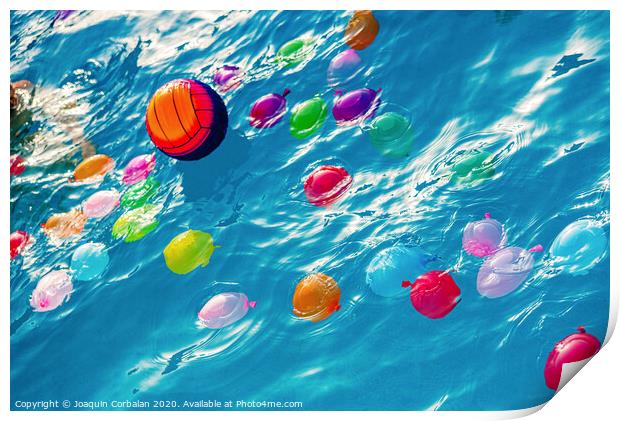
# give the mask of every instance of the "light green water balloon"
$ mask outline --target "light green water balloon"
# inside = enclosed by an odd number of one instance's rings
[[[406,156],[410,153],[413,141],[413,127],[408,118],[399,113],[390,111],[380,115],[373,119],[368,128],[368,132],[372,145],[385,156],[393,158],[401,158]]]
[[[455,163],[452,167],[454,173],[453,177],[453,181],[468,182],[472,182],[490,178],[496,173],[492,162],[492,157],[489,152],[482,150],[474,150],[467,153]]]
[[[180,234],[173,238],[163,251],[166,264],[171,271],[177,274],[186,274],[201,266],[206,266],[209,262],[212,254],[215,248],[212,236],[208,233],[190,229]]]
[[[121,238],[127,243],[139,240],[157,227],[159,223],[155,218],[161,209],[161,206],[148,204],[143,206],[126,212],[117,219],[112,228],[112,236],[115,238]]]
[[[124,208],[134,209],[145,205],[151,198],[155,196],[160,185],[153,177],[147,177],[147,178],[133,185],[122,195],[120,203]]]
[[[308,137],[320,129],[326,120],[328,112],[328,108],[326,103],[323,99],[316,97],[296,105],[292,111],[290,121],[290,132],[295,138],[302,139]]]
[[[311,49],[312,41],[299,38],[290,41],[281,46],[277,53],[275,58],[277,62],[285,64],[285,67],[290,67],[295,66],[304,61],[311,53]]]

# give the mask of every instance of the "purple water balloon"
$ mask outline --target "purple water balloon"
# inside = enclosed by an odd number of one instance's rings
[[[221,293],[211,298],[202,308],[198,314],[200,320],[207,328],[217,329],[227,326],[239,320],[245,316],[250,308],[255,308],[256,301],[249,301],[247,296],[243,293]]]
[[[226,92],[237,87],[241,84],[242,78],[243,73],[239,67],[230,65],[226,65],[221,68],[217,69],[213,78],[215,85],[219,87],[223,92]]]
[[[496,220],[491,218],[491,214],[485,213],[485,219],[472,222],[467,224],[463,233],[462,242],[463,248],[468,254],[480,257],[484,257],[492,254],[502,247],[505,237],[503,225]]]
[[[518,288],[526,279],[533,268],[534,260],[532,253],[542,251],[542,246],[538,245],[528,250],[518,247],[508,247],[500,250],[486,260],[479,270],[477,278],[477,289],[480,294],[489,298],[498,298],[506,295]]]
[[[73,290],[73,286],[70,277],[66,271],[61,270],[51,271],[40,279],[30,299],[30,304],[35,312],[44,312],[54,310],[66,301],[69,297]]]
[[[72,14],[77,11],[73,10],[57,10],[56,14],[53,20],[52,25],[54,25],[57,21],[61,21],[66,19]]]
[[[143,180],[146,179],[150,172],[154,169],[156,162],[155,154],[143,154],[145,155],[140,155],[132,159],[125,168],[123,174],[122,181],[124,184],[131,185]]]
[[[331,61],[328,68],[328,83],[333,86],[344,83],[351,80],[360,69],[362,64],[362,61],[358,53],[352,49],[348,49],[335,56]]]
[[[273,126],[279,122],[282,118],[287,109],[286,104],[286,96],[291,92],[287,87],[282,95],[272,93],[259,98],[253,105],[250,112],[250,125],[257,128],[268,128]]]
[[[382,89],[375,91],[368,88],[364,88],[348,92],[343,95],[341,91],[335,92],[338,96],[334,103],[332,112],[338,124],[343,125],[353,125],[373,116],[380,103],[380,99],[378,96]]]

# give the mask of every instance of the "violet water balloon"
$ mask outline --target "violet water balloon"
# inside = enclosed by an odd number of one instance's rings
[[[352,80],[361,69],[362,65],[362,61],[358,53],[353,49],[349,49],[340,53],[333,58],[330,63],[327,72],[327,79],[330,86],[334,87],[343,84]]]
[[[558,235],[553,242],[550,248],[550,255],[555,266],[572,275],[585,275],[598,263],[604,258],[607,253],[608,247],[608,241],[604,230],[594,219],[586,218],[574,222],[565,227]]]
[[[257,128],[268,128],[273,126],[281,120],[287,109],[285,97],[291,92],[286,88],[282,95],[272,93],[259,98],[253,105],[250,111],[250,125]]]
[[[211,298],[202,308],[198,313],[198,317],[202,324],[209,328],[216,329],[224,327],[236,322],[245,316],[250,308],[256,307],[256,301],[249,301],[247,296],[243,293],[221,293]]]
[[[155,154],[143,154],[145,155],[140,155],[132,159],[125,168],[123,172],[122,182],[125,184],[130,185],[134,184],[147,178],[151,171],[154,169],[156,161]]]
[[[240,85],[242,81],[243,73],[239,67],[230,65],[226,65],[216,70],[213,80],[215,85],[223,92],[227,92],[228,91],[236,88]]]
[[[101,218],[106,216],[112,212],[120,203],[120,193],[112,188],[111,190],[105,190],[99,191],[93,194],[82,203],[82,211],[85,216],[89,218]]]
[[[364,88],[348,92],[344,95],[338,90],[336,99],[334,102],[332,113],[336,120],[337,124],[346,126],[358,124],[369,118],[373,117],[376,110],[380,103],[380,99],[378,95],[382,89],[375,91],[368,88]]]
[[[463,249],[469,254],[479,257],[483,257],[491,255],[501,248],[505,240],[505,234],[502,224],[496,220],[491,218],[490,214],[486,213],[484,219],[468,223],[463,233],[462,242]]]
[[[528,250],[518,247],[509,247],[499,250],[485,261],[479,270],[477,278],[477,289],[480,294],[489,298],[496,298],[504,296],[510,293],[516,289],[526,280],[534,266],[534,260],[533,253],[542,251],[542,247],[538,245]]]
[[[65,302],[69,297],[73,290],[73,286],[69,274],[63,270],[56,270],[48,273],[40,279],[30,298],[30,304],[34,312],[44,312],[54,310]]]

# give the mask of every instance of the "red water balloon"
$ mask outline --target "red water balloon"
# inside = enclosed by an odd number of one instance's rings
[[[348,189],[352,182],[352,178],[344,168],[335,166],[321,166],[313,171],[308,177],[304,184],[304,191],[309,201],[316,206],[327,206],[337,201]]]
[[[402,282],[402,287],[411,287],[410,296],[411,301],[414,308],[423,315],[429,318],[434,319],[445,317],[459,303],[461,293],[460,289],[453,279],[446,271],[435,270],[426,273],[417,278],[415,282],[406,281]]]
[[[27,245],[30,239],[29,234],[23,231],[18,231],[13,232],[10,236],[10,258],[13,259],[22,252]]]
[[[19,175],[24,172],[25,168],[26,170],[26,165],[22,157],[18,155],[12,155],[10,158],[10,175],[12,176]]]
[[[571,334],[557,343],[549,355],[545,366],[544,373],[546,384],[550,389],[557,390],[559,386],[561,378],[563,364],[581,361],[590,358],[598,352],[601,346],[600,341],[594,336],[585,332],[584,327],[578,327],[579,333]]]

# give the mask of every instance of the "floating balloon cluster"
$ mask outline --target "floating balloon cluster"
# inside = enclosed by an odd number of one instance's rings
[[[136,156],[123,170],[121,182],[129,186],[122,196],[116,189],[99,190],[84,199],[80,207],[54,214],[42,225],[43,231],[50,239],[63,240],[75,237],[82,233],[89,219],[99,219],[107,217],[120,205],[131,210],[119,217],[112,229],[112,236],[129,242],[138,240],[158,226],[154,216],[159,212],[159,207],[148,203],[154,196],[159,185],[150,175],[155,166],[155,156],[151,154]],[[50,270],[39,281],[31,296],[30,303],[34,311],[43,312],[54,310],[68,300],[73,290],[73,281],[90,281],[101,277],[107,268],[110,260],[106,245],[101,243],[88,242],[80,245],[73,252],[68,270]],[[75,169],[70,181],[91,184],[101,182],[105,176],[111,173],[116,164],[110,157],[100,154],[84,159]],[[11,260],[24,253],[34,241],[31,235],[23,231],[16,231],[11,234]]]

